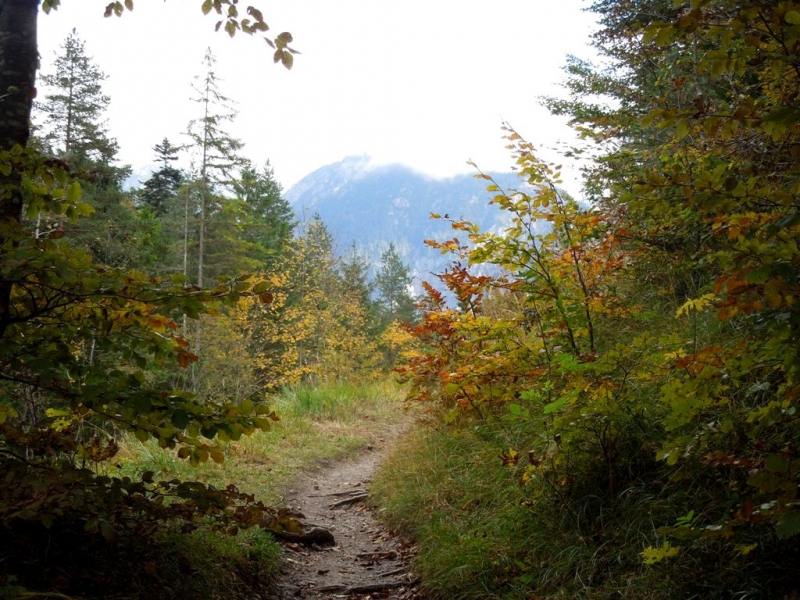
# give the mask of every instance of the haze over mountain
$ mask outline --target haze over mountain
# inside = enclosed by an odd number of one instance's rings
[[[404,262],[409,265],[417,288],[419,279],[430,279],[430,273],[441,270],[448,262],[440,253],[424,244],[425,239],[449,240],[456,234],[445,221],[429,218],[432,212],[473,221],[485,229],[503,227],[508,215],[488,203],[492,195],[486,191],[487,181],[467,174],[441,179],[433,178],[400,164],[374,165],[367,156],[354,156],[316,170],[301,180],[286,192],[285,196],[292,205],[299,220],[319,214],[336,240],[341,253],[353,243],[374,267],[379,264],[381,253],[393,242]],[[491,173],[499,185],[505,188],[518,188],[521,181],[515,173]],[[467,237],[459,232],[461,241]]]

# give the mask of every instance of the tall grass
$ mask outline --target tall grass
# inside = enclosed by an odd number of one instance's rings
[[[596,506],[595,498],[559,499],[543,481],[533,481],[522,488],[513,474],[501,466],[500,453],[517,442],[514,430],[486,424],[459,428],[417,428],[397,448],[381,468],[372,485],[372,497],[388,525],[411,536],[419,546],[418,567],[426,590],[432,598],[466,600],[494,598],[507,600],[571,598],[608,598],[665,599],[674,597],[668,575],[655,584],[643,577],[647,570],[638,554],[643,540],[654,535],[654,516],[632,510],[640,490],[614,507]]]
[[[186,460],[178,459],[175,452],[163,449],[153,442],[141,443],[128,436],[120,444],[122,449],[113,471],[135,477],[152,470],[157,478],[168,479],[177,478],[197,480],[220,487],[233,483],[242,490],[270,503],[280,502],[283,488],[301,471],[326,461],[347,455],[373,442],[375,437],[397,420],[404,418],[401,413],[402,391],[391,380],[358,385],[343,383],[324,384],[317,387],[305,385],[284,389],[274,400],[274,408],[280,419],[269,431],[256,433],[225,444],[226,459],[221,465],[209,461],[193,468]]]
[[[320,385],[303,384],[283,389],[276,399],[275,403],[277,412],[285,418],[337,421],[345,423],[353,423],[369,417],[387,417],[393,412],[394,404],[401,400],[398,388],[393,382],[387,380],[364,384],[356,384],[345,381],[336,381]]]
[[[589,485],[558,488],[538,476],[520,487],[518,473],[502,465],[501,454],[510,447],[524,448],[524,427],[492,422],[413,428],[380,469],[371,486],[372,500],[389,526],[412,537],[419,547],[417,566],[426,592],[434,599],[472,600],[485,599],[522,600],[547,600],[579,598],[590,600],[743,599],[796,598],[781,592],[797,584],[790,567],[800,554],[798,544],[788,541],[770,553],[754,546],[747,553],[733,543],[708,540],[704,553],[683,552],[652,567],[644,563],[641,553],[648,546],[659,547],[665,540],[661,526],[678,522],[696,500],[677,483],[642,476],[628,479],[615,495],[607,495]]]

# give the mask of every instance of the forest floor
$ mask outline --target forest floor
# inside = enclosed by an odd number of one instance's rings
[[[413,571],[414,547],[385,528],[379,521],[368,503],[369,485],[373,474],[393,442],[402,432],[402,425],[380,435],[357,456],[323,465],[300,476],[286,491],[285,507],[301,515],[306,525],[331,532],[333,540],[321,535],[319,543],[307,544],[285,542],[283,564],[271,600],[306,599],[339,599],[360,600],[386,598],[401,600],[418,600],[422,598],[418,590],[419,577]]]

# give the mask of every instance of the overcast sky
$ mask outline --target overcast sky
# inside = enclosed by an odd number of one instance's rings
[[[85,41],[88,53],[108,76],[103,89],[112,98],[108,117],[111,133],[120,142],[120,160],[139,170],[153,161],[152,146],[165,137],[181,144],[189,120],[198,115],[199,107],[190,101],[192,78],[202,74],[202,58],[208,46],[217,55],[222,92],[237,102],[239,116],[230,131],[245,142],[244,154],[258,165],[270,159],[277,179],[287,188],[314,170],[350,155],[370,155],[378,162],[401,162],[431,175],[444,176],[471,170],[465,163],[472,158],[483,170],[509,170],[511,162],[499,129],[503,119],[509,121],[525,137],[545,149],[572,137],[565,125],[538,105],[537,97],[559,93],[567,54],[592,57],[587,44],[593,25],[593,15],[582,12],[583,0],[252,0],[260,6],[273,33],[289,30],[299,54],[291,71],[272,64],[271,51],[262,39],[214,33],[215,18],[202,16],[199,0],[136,0],[134,12],[105,20],[102,15],[106,0],[63,0],[62,8],[39,19],[39,42],[43,73],[50,73],[55,54],[73,26]]]

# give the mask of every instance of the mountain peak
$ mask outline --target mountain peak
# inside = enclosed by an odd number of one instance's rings
[[[428,176],[402,164],[379,164],[367,155],[349,157],[318,169],[304,178],[287,191],[286,196],[300,218],[317,212],[331,231],[340,249],[348,248],[353,242],[373,265],[377,265],[383,252],[391,242],[414,275],[428,279],[430,271],[440,271],[447,258],[424,244],[425,239],[445,239],[454,237],[448,222],[430,218],[431,212],[476,222],[483,230],[505,226],[506,215],[490,204],[490,195],[485,189],[486,181],[468,174],[439,179]],[[501,187],[516,188],[521,182],[515,173],[500,173],[492,175]]]

